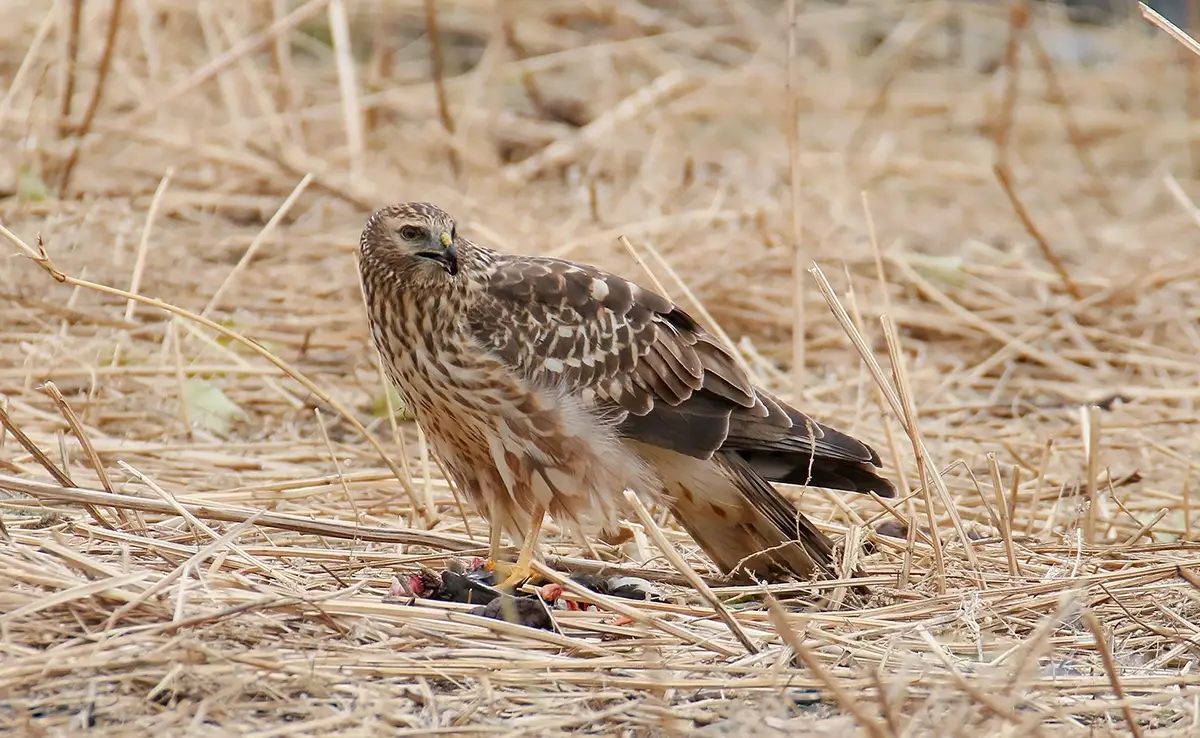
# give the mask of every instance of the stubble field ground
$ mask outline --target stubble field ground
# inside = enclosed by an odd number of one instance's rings
[[[1200,722],[1198,543],[1200,353],[1196,123],[1188,116],[1189,63],[1180,46],[1142,24],[1079,28],[1039,5],[1008,54],[1013,15],[996,3],[800,2],[790,91],[786,2],[462,0],[436,2],[442,89],[435,82],[424,2],[88,2],[9,0],[0,29],[0,221],[9,232],[0,268],[0,516],[0,726],[30,735],[555,735],[561,733],[759,735],[1194,735]],[[411,422],[393,421],[363,312],[354,258],[359,230],[371,208],[413,198],[432,201],[458,216],[463,234],[501,249],[591,261],[653,285],[730,337],[760,381],[812,414],[872,442],[903,492],[892,513],[868,498],[786,489],[868,572],[873,596],[858,602],[836,583],[819,590],[833,604],[816,611],[779,586],[783,625],[754,592],[715,587],[755,648],[750,653],[642,534],[606,557],[659,582],[667,604],[632,603],[638,621],[617,626],[612,608],[558,613],[553,634],[472,617],[456,604],[386,600],[393,575],[486,548],[486,523],[462,512]],[[881,368],[884,393],[807,269],[815,262]],[[547,548],[558,571],[589,567],[587,551],[548,524]],[[702,575],[716,575],[688,538],[663,519],[670,541]],[[795,293],[802,293],[805,372],[794,372]],[[923,529],[906,540],[875,531],[901,518]],[[913,426],[892,412],[886,393],[914,408]],[[790,106],[799,117],[793,157],[786,134]]]

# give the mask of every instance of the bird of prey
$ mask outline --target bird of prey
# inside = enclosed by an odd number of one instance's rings
[[[893,486],[875,472],[880,459],[868,445],[813,420],[753,384],[730,353],[685,312],[663,296],[592,266],[551,258],[506,254],[479,246],[458,233],[454,218],[428,202],[385,206],[371,215],[360,238],[359,268],[372,336],[390,377],[453,480],[491,524],[490,561],[499,566],[501,529],[522,542],[518,559],[501,586],[510,587],[528,578],[545,513],[579,535],[617,530],[624,489],[661,502],[723,572],[738,580],[807,577],[817,570],[832,571],[832,542],[771,485],[771,481],[894,496]]]

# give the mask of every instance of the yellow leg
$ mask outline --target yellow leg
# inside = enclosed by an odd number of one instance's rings
[[[505,589],[517,587],[528,579],[532,574],[532,565],[533,555],[536,550],[545,511],[543,507],[537,506],[533,512],[530,528],[524,539],[517,561],[509,570],[508,576],[498,586]]]
[[[489,553],[487,564],[490,568],[494,568],[499,559],[502,545],[502,527],[499,522],[499,518],[496,509],[496,505],[492,504],[490,512],[490,520]]]

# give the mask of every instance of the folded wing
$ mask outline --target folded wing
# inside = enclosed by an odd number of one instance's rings
[[[894,496],[894,487],[873,471],[880,466],[879,456],[866,444],[814,420],[753,385],[731,355],[691,317],[662,296],[600,269],[549,258],[506,257],[496,260],[486,289],[492,301],[482,301],[470,318],[474,336],[532,381],[560,382],[589,399],[616,419],[620,433],[629,439],[704,460],[719,452],[736,455],[755,473],[770,481]],[[524,302],[527,324],[513,325],[504,304]]]

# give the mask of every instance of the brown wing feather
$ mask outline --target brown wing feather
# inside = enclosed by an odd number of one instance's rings
[[[484,288],[487,299],[479,300],[468,319],[475,337],[532,381],[562,382],[571,389],[591,396],[596,405],[615,414],[621,433],[631,439],[704,460],[721,450],[735,454],[765,480],[895,494],[890,484],[871,471],[880,461],[870,446],[818,423],[754,386],[734,358],[685,312],[664,297],[597,268],[550,258],[494,255]],[[507,308],[516,302],[522,306],[518,312]],[[516,314],[524,316],[524,323],[514,323]]]
[[[732,414],[738,412],[763,421],[791,425],[786,416],[771,417],[746,376],[732,359],[691,317],[663,297],[622,278],[592,267],[548,258],[502,256],[493,263],[485,289],[490,300],[481,300],[468,319],[474,335],[533,381],[561,381],[576,391],[593,391],[598,404],[608,403],[626,414],[629,429],[635,436],[671,433],[678,422],[690,416],[718,426],[718,432],[698,433],[692,445],[677,437],[672,450],[706,459],[723,444]],[[522,303],[526,324],[514,325],[505,304]],[[547,366],[546,357],[564,362]]]

